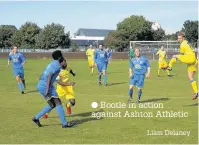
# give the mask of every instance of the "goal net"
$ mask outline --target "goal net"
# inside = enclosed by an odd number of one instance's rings
[[[179,53],[179,51],[180,43],[176,41],[130,41],[130,48],[134,48],[133,49],[137,47],[140,48],[142,55],[144,55],[148,57],[149,59],[153,60],[157,60],[158,58],[159,57],[155,55],[159,49],[163,46],[167,53],[168,58],[171,58],[171,56],[177,53]]]

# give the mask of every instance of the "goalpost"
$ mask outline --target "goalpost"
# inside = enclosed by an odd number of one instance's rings
[[[179,51],[180,43],[177,41],[130,41],[130,45],[129,43],[130,48],[135,48],[137,47],[141,49],[143,55],[145,55],[149,57],[149,59],[156,60],[157,60],[157,57],[155,55],[157,52],[161,47],[162,46],[164,47],[169,57],[174,54],[178,53]]]

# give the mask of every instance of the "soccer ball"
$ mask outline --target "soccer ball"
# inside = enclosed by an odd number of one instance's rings
[[[151,26],[152,30],[156,31],[161,28],[160,24],[158,22],[154,22],[153,24],[152,22],[152,28]]]

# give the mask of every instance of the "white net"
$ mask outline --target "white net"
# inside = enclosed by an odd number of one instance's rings
[[[179,42],[175,41],[130,41],[130,48],[136,48],[136,47],[140,48],[140,49],[142,53],[142,55],[145,55],[149,57],[149,59],[156,60],[158,59],[156,55],[155,55],[158,50],[163,46],[165,49],[169,57],[170,57],[174,54],[179,53],[179,49],[180,45]]]

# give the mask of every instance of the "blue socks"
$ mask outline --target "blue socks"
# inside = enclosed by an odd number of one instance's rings
[[[18,86],[21,92],[25,91],[24,90],[24,86],[22,82],[18,82]]]
[[[37,120],[45,114],[51,111],[53,109],[48,105],[44,107],[35,117],[36,120],[37,118]]]
[[[140,88],[138,91],[138,99],[140,100],[142,94],[142,90]]]
[[[129,96],[131,100],[133,97],[133,89],[129,89]]]
[[[133,95],[133,89],[129,89],[129,91],[128,91],[130,99],[132,99]],[[142,94],[142,90],[140,89],[138,89],[138,100],[140,100]]]
[[[68,124],[67,123],[67,122],[65,118],[65,115],[62,105],[58,105],[57,107],[56,105],[56,111],[57,111],[60,118],[61,122],[63,126]],[[51,111],[53,109],[48,105],[44,107],[35,117],[36,120],[37,118],[37,120],[43,116],[45,114]]]
[[[132,99],[133,93],[133,89],[129,89],[128,94],[129,92],[130,99]]]
[[[62,105],[58,105],[57,107],[56,105],[56,111],[57,111],[61,121],[62,125],[62,126],[67,125],[67,122],[65,118],[65,115]]]
[[[101,75],[98,75],[98,79],[100,83],[101,81]]]
[[[107,84],[107,75],[104,75],[104,84]]]

